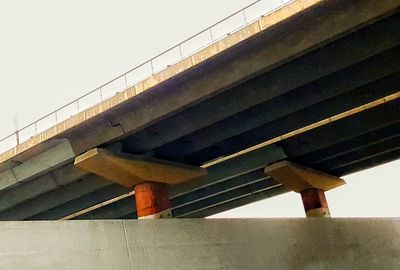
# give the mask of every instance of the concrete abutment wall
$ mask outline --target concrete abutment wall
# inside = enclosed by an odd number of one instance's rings
[[[178,219],[166,220],[114,221],[90,221],[0,222],[0,270],[41,269],[56,269],[60,270],[75,269],[116,269],[120,270],[133,269],[320,269],[400,269],[400,219],[310,219],[264,219],[236,220]]]

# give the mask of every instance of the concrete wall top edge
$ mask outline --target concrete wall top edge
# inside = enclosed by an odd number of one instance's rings
[[[352,269],[358,270],[371,269],[400,269],[400,244],[398,240],[400,233],[400,219],[281,219],[277,220],[263,219],[221,220],[191,219],[176,219],[172,220],[107,221],[0,222],[0,241],[8,244],[0,246],[1,269],[8,270],[26,269],[33,270],[58,269],[62,270],[89,269],[103,270],[110,269],[242,269]]]

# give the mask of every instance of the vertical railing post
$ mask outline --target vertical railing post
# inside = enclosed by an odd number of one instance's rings
[[[80,111],[79,104],[79,100],[80,99],[76,100],[77,110],[78,114]]]
[[[179,44],[178,47],[180,55],[180,59],[182,60],[183,58],[182,49],[181,48],[181,44]]]
[[[100,100],[102,103],[103,99],[103,96],[102,87],[99,88],[100,96]]]
[[[16,130],[15,135],[16,133],[16,139],[17,147],[20,143],[19,136],[19,130]]]
[[[127,77],[125,72],[124,78],[125,80],[125,87],[128,88]]]
[[[243,9],[242,12],[245,24],[247,26],[248,23],[247,22],[246,14],[245,13],[245,9]]]
[[[211,39],[211,43],[215,42],[214,41],[213,34],[212,33],[212,29],[210,26],[209,30]]]
[[[150,60],[151,70],[152,75],[154,75],[154,69],[153,64],[153,60]]]

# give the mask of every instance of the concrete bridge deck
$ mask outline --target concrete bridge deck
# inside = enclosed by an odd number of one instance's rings
[[[339,176],[374,166],[400,157],[400,93],[400,27],[399,0],[372,1],[314,0],[298,0],[264,17],[144,81],[123,91],[116,96],[71,118],[1,155],[0,160],[0,219],[7,220],[33,219],[58,219],[131,191],[72,166],[74,158],[94,147],[100,147],[208,168],[210,178],[170,187],[174,217],[201,217],[285,192],[282,186],[264,174],[263,169],[267,164],[286,159]],[[88,219],[101,218],[135,218],[133,198],[129,197],[79,217]],[[235,155],[241,151],[246,151],[242,156]]]

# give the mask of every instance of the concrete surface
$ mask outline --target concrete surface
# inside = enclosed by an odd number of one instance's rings
[[[302,269],[371,269],[375,270],[400,269],[400,219],[287,219],[233,220],[177,219],[173,220],[103,221],[33,222],[0,222],[0,270],[27,269],[56,269],[60,270],[73,269],[119,269]]]

